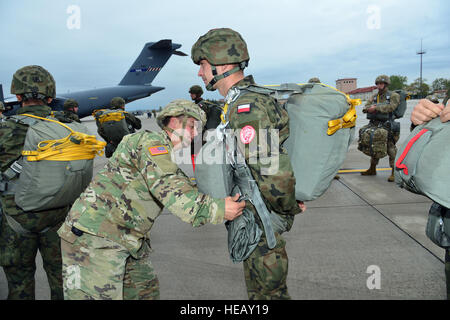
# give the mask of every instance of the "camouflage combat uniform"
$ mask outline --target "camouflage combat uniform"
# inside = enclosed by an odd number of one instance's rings
[[[63,271],[64,277],[64,293],[66,299],[159,299],[159,283],[148,257],[150,252],[147,236],[157,218],[165,207],[182,220],[195,226],[200,226],[206,223],[220,224],[224,221],[225,203],[223,199],[214,199],[199,192],[191,181],[171,159],[173,144],[164,130],[159,133],[147,131],[125,136],[107,165],[99,172],[85,191],[74,204],[65,222],[58,233],[62,239]],[[156,149],[161,147],[162,153],[154,155],[150,154]]]
[[[376,105],[376,112],[379,113],[385,113],[385,114],[393,112],[400,104],[400,95],[394,92],[388,91],[380,93],[375,94],[368,100],[366,104],[366,109],[373,105]],[[387,153],[389,157],[389,163],[391,168],[395,167],[394,166],[395,158],[397,150],[396,144],[399,139],[400,135],[400,131],[396,132],[389,130],[389,135],[387,143]],[[377,126],[382,123],[386,123],[387,121],[374,120],[370,120],[370,124]],[[378,158],[372,158],[370,163],[378,164],[379,160]],[[387,96],[390,96],[390,101],[387,100]],[[388,124],[385,125],[389,126]]]
[[[41,212],[25,212],[15,205],[14,195],[1,195],[0,201],[3,211],[14,219],[25,229],[31,231],[31,234],[22,235],[14,231],[3,216],[0,225],[0,264],[3,268],[7,278],[9,290],[8,299],[35,299],[35,281],[34,276],[36,268],[35,263],[37,250],[40,251],[50,287],[52,299],[63,299],[62,282],[62,263],[60,251],[60,241],[56,232],[66,217],[69,207]],[[21,156],[28,126],[13,120],[0,122],[0,171],[4,172],[11,164]],[[40,105],[20,107],[18,114],[26,113],[42,117],[50,116],[51,107]],[[48,231],[44,231],[47,227],[51,227]]]
[[[286,242],[280,234],[275,234],[277,242],[275,248],[269,250],[264,232],[256,249],[244,262],[244,271],[249,299],[253,300],[270,299],[290,299],[287,288],[286,281],[288,270],[288,258],[285,248]],[[287,112],[280,108],[275,100],[265,95],[251,92],[245,92],[235,97],[229,97],[233,102],[228,105],[230,128],[238,132],[247,125],[253,127],[257,134],[255,138],[259,141],[259,129],[278,129],[280,146],[288,138],[289,134],[288,117]],[[242,150],[245,155],[246,161],[257,183],[267,208],[275,214],[279,214],[288,225],[286,232],[290,230],[294,220],[294,215],[301,212],[295,198],[295,179],[290,161],[286,150],[280,147],[279,162],[279,171],[274,175],[261,175],[261,170],[264,165],[259,162],[255,164],[249,163],[250,152]],[[252,76],[247,76],[231,88],[229,94],[233,95],[234,88],[247,86],[255,83]],[[264,229],[254,206],[248,202],[247,206],[254,214],[260,229]],[[250,104],[250,111],[238,113],[238,106]],[[272,151],[267,150],[268,155]]]
[[[2,102],[0,100],[0,123],[5,117],[3,114],[3,113],[5,110],[5,108]]]
[[[81,122],[78,116],[75,112],[71,111],[65,111],[67,110],[63,111],[54,111],[52,112],[52,116],[59,121],[65,123],[70,123],[75,121],[76,122],[81,123]]]

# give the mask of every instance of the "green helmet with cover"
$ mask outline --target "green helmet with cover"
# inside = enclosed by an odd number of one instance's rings
[[[310,79],[309,78],[308,83],[321,83],[320,79],[316,77],[314,77]]]
[[[381,83],[385,83],[386,85],[390,85],[390,77],[386,75],[380,75],[376,78],[375,83],[376,84]]]
[[[0,100],[0,112],[4,112],[6,110],[4,105]]]
[[[426,99],[427,99],[436,104],[439,104],[439,99],[436,95],[432,94],[427,96],[426,95]]]
[[[52,75],[47,70],[40,66],[36,65],[30,65],[19,69],[14,73],[11,85],[11,93],[14,94],[23,96],[25,100],[30,99],[37,99],[54,98],[56,94],[55,81]]]
[[[110,103],[112,109],[115,109],[124,108],[125,104],[125,100],[123,98],[119,97],[113,97]]]
[[[63,105],[63,109],[67,111],[72,109],[73,110],[79,106],[76,100],[72,99],[69,99],[65,101]]]
[[[203,92],[202,88],[198,85],[194,85],[190,87],[189,93],[192,94],[202,95],[203,93]]]
[[[176,117],[184,115],[188,117],[191,117],[197,120],[202,122],[203,127],[206,123],[206,116],[204,112],[198,105],[193,102],[186,100],[182,99],[178,99],[171,102],[161,111],[157,117],[157,122],[159,126],[163,129],[165,128],[164,124],[164,120],[169,117]]]
[[[212,72],[214,77],[206,87],[207,90],[214,91],[213,85],[218,81],[230,75],[243,69],[248,66],[249,56],[246,43],[239,33],[229,28],[219,28],[208,31],[205,35],[201,36],[193,46],[191,52],[191,57],[194,63],[199,65],[201,60],[207,60],[211,65]],[[221,65],[227,65],[229,64],[237,64],[238,66],[220,75],[217,74],[216,66]]]

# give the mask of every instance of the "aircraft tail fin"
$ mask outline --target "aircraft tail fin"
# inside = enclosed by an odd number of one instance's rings
[[[187,55],[177,50],[182,45],[173,43],[168,39],[167,39],[156,42],[151,42],[146,44],[138,57],[119,84],[120,85],[150,85],[153,80],[164,66],[172,54],[183,56]]]

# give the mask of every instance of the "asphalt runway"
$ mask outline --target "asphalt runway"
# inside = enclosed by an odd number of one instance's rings
[[[356,134],[342,169],[349,170],[340,174],[340,180],[334,180],[325,194],[318,199],[307,203],[308,210],[303,214],[298,215],[290,232],[285,234],[289,259],[288,289],[293,299],[349,299],[353,300],[418,299],[445,299],[444,250],[434,245],[425,235],[426,219],[431,202],[428,198],[408,192],[386,181],[390,173],[387,156],[379,162],[377,176],[362,177],[357,170],[368,169],[370,159],[357,149],[358,129],[368,122],[361,112],[363,106],[359,106]],[[193,228],[165,210],[155,223],[151,231],[152,254],[151,259],[160,281],[161,299],[189,300],[206,299],[221,299],[230,300],[247,299],[242,265],[232,263],[228,256],[226,228],[222,225],[209,225]],[[37,299],[49,299],[49,290],[41,259],[37,256],[36,293]],[[411,110],[417,101],[408,101],[408,110],[401,122],[400,143],[408,136]],[[3,272],[0,267],[0,300],[7,297],[7,283]],[[141,117],[144,129],[157,130],[155,120]],[[103,156],[95,159],[95,172],[101,169],[107,161]],[[92,132],[96,131],[95,122],[88,118],[83,121]],[[182,169],[192,177],[192,168],[185,165]]]

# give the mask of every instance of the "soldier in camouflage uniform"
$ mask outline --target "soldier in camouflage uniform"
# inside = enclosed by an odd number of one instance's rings
[[[77,113],[78,113],[78,108],[79,106],[76,100],[73,99],[69,99],[64,102],[63,107],[65,118],[70,119],[68,120],[75,121],[81,123]]]
[[[204,82],[207,90],[218,90],[221,95],[225,97],[227,103],[224,107],[223,122],[229,121],[230,128],[241,133],[241,142],[244,136],[244,145],[248,142],[245,137],[252,136],[259,139],[259,129],[278,129],[280,145],[289,137],[288,113],[279,107],[275,99],[265,95],[251,92],[243,93],[238,89],[255,83],[252,76],[244,77],[243,69],[248,65],[249,57],[246,44],[239,33],[230,29],[225,28],[211,30],[199,38],[192,48],[191,57],[194,63],[200,65],[198,74]],[[268,247],[267,236],[263,233],[257,247],[244,262],[244,272],[248,295],[249,299],[290,299],[286,283],[288,268],[288,259],[285,247],[286,243],[280,233],[275,233],[276,245],[272,250]],[[303,203],[297,204],[294,193],[295,179],[292,167],[286,150],[277,145],[272,147],[280,150],[279,159],[279,171],[274,175],[263,175],[264,164],[259,161],[260,155],[256,164],[250,164],[248,150],[244,150],[245,159],[259,187],[265,204],[269,210],[279,215],[286,225],[286,232],[292,227],[295,215],[306,209]],[[253,212],[256,221],[260,229],[264,230],[260,219],[255,208],[251,203],[247,203],[247,208]]]
[[[81,123],[81,122],[77,114],[78,110],[78,103],[73,99],[69,99],[64,102],[63,107],[63,111],[53,111],[51,115],[59,121],[65,123],[70,123],[75,121],[79,123]]]
[[[194,162],[194,158],[198,153],[200,148],[206,141],[206,130],[215,129],[219,125],[221,121],[220,117],[221,113],[221,108],[213,103],[202,98],[203,91],[201,87],[197,85],[193,85],[189,90],[190,95],[192,100],[205,112],[207,121],[205,125],[203,135],[198,137],[192,141],[191,146],[191,154],[193,164]]]
[[[426,99],[419,100],[419,102],[414,108],[411,114],[411,120],[414,126],[420,125],[429,121],[439,116],[443,123],[450,121],[450,104],[446,106],[443,104],[434,103],[431,99]],[[446,279],[447,299],[450,300],[450,247],[445,250],[445,273]],[[447,215],[450,208],[446,208],[447,210]],[[442,146],[443,148],[446,146]],[[440,156],[436,155],[438,157]]]
[[[102,128],[98,120],[96,120],[98,134],[107,142],[105,149],[105,157],[110,158],[115,151],[118,145],[118,142],[117,144],[111,141],[110,137],[108,137]],[[140,119],[136,117],[132,114],[124,111],[125,120],[127,124],[128,130],[131,133],[135,133],[137,129],[141,129],[142,125]],[[114,97],[110,103],[112,110],[118,109],[125,110],[125,100],[120,97]]]
[[[14,200],[14,194],[7,190],[1,193],[0,202],[3,213],[3,218],[0,223],[0,264],[5,272],[8,283],[8,299],[35,299],[35,283],[34,276],[36,267],[35,262],[37,251],[40,251],[50,287],[52,299],[63,299],[62,280],[62,263],[60,251],[60,241],[56,232],[66,217],[69,207],[43,211],[44,212],[25,212],[18,207]],[[42,117],[50,117],[51,109],[48,105],[55,96],[55,83],[51,73],[39,66],[27,66],[20,69],[14,74],[11,86],[11,93],[16,95],[21,105],[17,114],[29,114]],[[19,159],[24,146],[28,125],[19,121],[9,119],[0,123],[0,170],[3,174],[11,165],[15,161]]]
[[[3,113],[5,110],[4,104],[0,101],[0,121],[6,117],[3,115]]]
[[[158,124],[163,130],[159,132],[146,131],[125,136],[107,165],[98,173],[82,195],[74,204],[64,224],[58,232],[61,238],[63,259],[64,293],[66,299],[159,299],[159,283],[149,259],[150,249],[147,236],[155,221],[165,207],[182,220],[196,227],[208,223],[219,224],[227,220],[232,220],[241,214],[246,202],[235,202],[239,196],[216,199],[200,193],[191,181],[171,159],[172,151],[190,145],[192,137],[196,134],[195,120],[206,122],[204,113],[197,105],[186,100],[174,100],[159,115],[157,119]]]
[[[370,114],[390,114],[400,105],[400,95],[394,92],[389,91],[388,87],[390,83],[390,78],[386,75],[381,75],[376,78],[375,83],[378,88],[378,92],[371,97],[367,102],[363,112]],[[397,152],[396,143],[400,136],[400,128],[398,132],[393,130],[390,126],[390,122],[385,120],[371,119],[370,124],[374,126],[377,126],[381,124],[385,125],[389,131],[389,135],[387,143],[387,151],[389,158],[389,164],[392,169],[391,174],[388,179],[389,183],[394,181],[394,165],[396,153]],[[362,172],[361,174],[366,176],[371,175],[376,175],[376,166],[380,159],[372,157],[370,167],[367,171]]]

